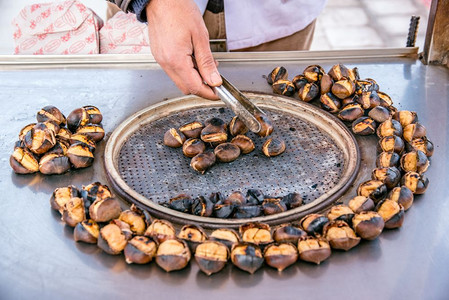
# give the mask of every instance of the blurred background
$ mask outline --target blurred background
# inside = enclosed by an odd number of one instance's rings
[[[422,52],[424,42],[430,5],[431,0],[329,0],[325,9],[318,19],[314,39],[310,50],[329,50],[397,47],[405,47],[411,15],[421,16],[416,44]],[[13,54],[13,42],[11,21],[25,5],[36,3],[49,2],[44,0],[16,0],[12,1],[0,0],[0,54]],[[106,0],[90,0],[100,10]]]

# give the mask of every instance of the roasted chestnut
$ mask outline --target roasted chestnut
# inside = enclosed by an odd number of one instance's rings
[[[247,133],[248,131],[248,129],[244,123],[236,116],[234,116],[230,122],[229,125],[229,131],[233,137],[234,136],[243,135]]]
[[[401,174],[399,170],[395,167],[387,167],[383,168],[377,168],[372,171],[372,179],[381,181],[386,185],[387,189],[391,189],[395,187],[399,183],[401,178]]]
[[[117,255],[121,253],[124,249],[128,241],[128,240],[121,228],[116,223],[110,223],[100,229],[99,238],[98,236],[97,246],[104,251],[109,254],[113,255]]]
[[[218,158],[219,161],[224,162],[231,162],[237,159],[240,155],[240,148],[236,145],[232,143],[222,143],[217,146],[214,150],[215,157]]]
[[[174,239],[176,236],[176,231],[172,224],[168,221],[160,219],[154,219],[150,226],[147,228],[144,235],[150,237],[156,241],[156,242],[161,243],[167,240]]]
[[[381,138],[394,135],[401,137],[402,135],[402,128],[401,124],[397,121],[393,119],[390,118],[385,121],[378,126],[377,131],[377,135],[380,139]]]
[[[71,134],[69,141],[71,145],[81,144],[82,145],[87,146],[92,153],[94,152],[96,148],[96,142],[86,135],[82,134]]]
[[[323,74],[323,75],[320,82],[320,93],[322,94],[329,93],[331,90],[332,86],[334,82],[331,76],[327,74]]]
[[[389,109],[380,105],[375,107],[369,111],[368,116],[372,118],[374,120],[379,123],[382,123],[386,121],[391,117],[391,113]]]
[[[362,108],[366,110],[371,109],[379,105],[380,105],[380,100],[378,95],[377,92],[373,91],[369,91],[365,92],[362,92],[356,99],[356,100],[362,107]]]
[[[369,211],[374,209],[375,208],[375,204],[373,200],[371,198],[363,196],[357,196],[349,200],[348,205],[352,211],[357,214],[362,212],[363,211]]]
[[[268,245],[265,249],[263,254],[266,262],[269,266],[277,269],[280,272],[297,261],[298,257],[298,253],[297,249],[293,244],[289,243],[275,243]]]
[[[45,123],[37,123],[34,127],[25,134],[23,140],[27,148],[32,152],[39,155],[44,153],[51,149],[56,143],[55,132],[49,128]]]
[[[99,182],[95,182],[86,186],[82,186],[82,188],[80,192],[82,197],[83,197],[84,201],[87,201],[91,203],[97,200],[104,200],[112,197],[113,196],[111,191],[107,185],[104,185]]]
[[[256,119],[260,124],[261,128],[257,135],[261,137],[266,137],[272,134],[274,128],[272,124],[272,122],[267,115],[263,114],[255,113],[255,115],[254,115]]]
[[[67,151],[67,155],[70,161],[74,168],[83,168],[88,167],[92,164],[94,160],[94,156],[92,151],[86,146],[82,144],[74,144],[69,147]]]
[[[248,137],[244,135],[236,135],[231,141],[231,143],[236,145],[239,147],[242,154],[247,154],[253,151],[255,148],[254,142]]]
[[[240,240],[239,234],[235,231],[231,229],[223,228],[219,229],[217,229],[211,232],[209,239],[213,241],[217,241],[222,243],[228,247],[230,249],[235,244],[239,244]]]
[[[63,139],[58,138],[57,137],[55,146],[49,150],[46,154],[50,153],[57,154],[61,154],[66,155],[67,153],[67,151],[70,146],[69,142]]]
[[[39,171],[39,162],[36,156],[31,152],[27,149],[23,147],[15,147],[13,153],[10,157],[10,165],[14,172],[18,174],[27,174],[34,173]]]
[[[206,126],[210,125],[217,128],[216,129],[216,130],[220,130],[227,131],[227,126],[226,122],[221,119],[216,117],[213,117],[206,120],[205,123]]]
[[[156,257],[156,264],[167,272],[178,270],[182,269],[187,266],[191,258],[191,253],[186,243],[182,240],[170,239],[162,242],[159,246],[157,250]]]
[[[184,143],[186,139],[186,138],[183,133],[178,130],[175,128],[171,128],[165,132],[163,141],[164,145],[175,148],[177,148],[181,147]]]
[[[198,121],[194,121],[183,125],[180,127],[179,126],[179,131],[184,134],[187,138],[196,138],[194,139],[200,138],[200,135],[203,128],[205,127],[204,124]]]
[[[368,79],[361,80],[357,80],[356,83],[356,91],[358,94],[362,94],[363,92],[367,92],[378,91],[378,86],[376,82],[374,80],[367,78]]]
[[[306,102],[309,102],[315,98],[320,94],[320,90],[319,86],[315,83],[307,83],[301,87],[298,91],[298,97],[302,100]]]
[[[337,220],[343,221],[350,225],[352,224],[352,219],[354,216],[354,212],[349,206],[342,204],[339,205],[335,205],[331,208],[327,214],[327,218],[331,221],[339,221]]]
[[[309,236],[301,238],[298,242],[298,249],[299,257],[301,260],[318,264],[330,257],[331,253],[331,249],[329,244],[324,238]]]
[[[213,216],[219,218],[226,218],[230,217],[233,213],[235,209],[235,205],[233,204],[227,203],[229,204],[223,204],[219,202],[214,205],[213,214]]]
[[[401,155],[404,150],[404,146],[405,148],[404,142],[400,137],[393,135],[394,136],[390,136],[384,137],[379,140],[377,148],[378,152],[390,152],[392,151],[397,153]]]
[[[416,112],[404,110],[400,111],[397,111],[393,116],[394,119],[398,121],[399,121],[402,126],[402,127],[406,127],[407,125],[415,123],[418,121],[418,117],[416,113]]]
[[[233,191],[223,202],[223,204],[242,205],[246,203],[246,199],[244,195],[241,192],[237,191]]]
[[[64,173],[70,169],[70,163],[69,159],[66,155],[62,154],[52,153],[47,153],[40,159],[39,164],[39,171],[43,174],[49,175],[50,174],[60,174]]]
[[[282,79],[277,81],[272,84],[273,91],[278,94],[287,96],[291,96],[294,94],[295,90],[295,86],[291,81]]]
[[[100,229],[98,224],[94,221],[90,219],[86,220],[84,220],[80,222],[75,226],[74,231],[74,240],[78,242],[83,242],[92,244],[96,244],[99,234]]]
[[[140,264],[145,264],[150,262],[156,255],[157,248],[157,244],[151,239],[147,237],[143,236],[136,236],[130,239],[124,249],[125,261],[129,264],[133,263]]]
[[[68,115],[66,122],[67,120],[67,126],[69,130],[73,133],[76,132],[77,128],[81,126],[83,126],[91,122],[90,119],[89,115],[87,110],[83,108],[79,108],[74,110]]]
[[[325,93],[327,94],[322,94],[320,98],[321,107],[325,110],[332,113],[336,113],[340,110],[341,106],[341,101],[331,93]]]
[[[372,119],[369,117],[361,117],[357,119],[352,123],[352,129],[353,133],[360,135],[370,135],[375,133],[376,129],[376,122]]]
[[[237,219],[247,219],[257,217],[261,215],[262,215],[262,209],[260,205],[239,205],[235,207],[234,215],[233,217]]]
[[[271,138],[267,140],[263,144],[262,148],[262,152],[263,152],[265,156],[270,157],[277,156],[281,154],[285,151],[286,147],[285,143],[282,139],[276,138]]]
[[[419,173],[420,174],[425,173],[428,168],[430,164],[428,159],[424,152],[417,150],[418,151],[413,151],[403,154],[400,160],[400,165],[403,171],[406,172],[410,172],[410,171]]]
[[[120,213],[119,220],[120,220],[130,225],[130,230],[136,235],[143,235],[146,229],[146,225],[144,217],[141,213],[139,213],[135,210],[128,209]]]
[[[214,207],[214,203],[208,199],[206,199],[202,196],[199,196],[193,200],[191,210],[193,215],[201,216],[205,217],[209,217],[212,215]]]
[[[299,193],[293,192],[295,193],[290,193],[285,196],[282,198],[282,202],[284,202],[288,209],[292,209],[301,206],[303,203],[303,199]]]
[[[387,194],[387,188],[385,184],[381,181],[377,180],[369,180],[360,184],[357,190],[357,195],[359,196],[363,196],[371,198],[376,203],[385,198]]]
[[[404,207],[404,210],[407,210],[412,206],[414,198],[412,191],[407,187],[406,186],[402,186],[400,187],[396,187],[391,190],[387,197],[388,200],[391,200],[396,202],[400,204]]]
[[[347,251],[358,245],[361,239],[360,237],[357,237],[353,229],[345,222],[340,220],[337,220],[327,224],[324,228],[324,236],[329,243],[332,248],[335,249],[343,250]]]
[[[189,195],[183,194],[181,194],[174,197],[169,200],[168,207],[174,210],[181,212],[187,213],[192,210],[191,209],[193,204],[193,200]]]
[[[236,244],[232,247],[231,256],[231,260],[234,265],[243,270],[252,274],[258,270],[263,264],[264,260],[261,249],[256,245],[249,243],[239,243],[241,244]]]
[[[301,219],[299,223],[302,228],[310,235],[321,235],[322,233],[323,228],[329,221],[329,219],[325,216],[321,214],[312,213],[314,214],[309,214],[305,216]]]
[[[300,228],[299,224],[294,224],[288,223],[286,224],[282,224],[276,227],[273,232],[273,238],[276,242],[281,243],[290,243],[297,244],[298,240],[302,237],[308,236],[306,232]]]
[[[317,65],[311,65],[307,67],[306,67],[304,71],[303,72],[304,76],[306,77],[309,82],[315,82],[320,81],[322,77],[325,72],[323,68],[321,66]]]
[[[86,217],[85,216],[85,210],[84,206],[83,199],[78,197],[74,197],[67,201],[64,205],[62,211],[62,216],[61,220],[67,224],[68,226],[75,227],[78,223],[83,221]]]
[[[431,157],[433,154],[434,150],[434,146],[432,142],[425,137],[414,139],[410,142],[406,143],[406,150],[409,152],[413,150],[419,150],[426,154],[427,157]]]
[[[352,95],[355,91],[355,87],[354,82],[348,79],[341,79],[343,80],[336,81],[332,86],[331,91],[336,97],[340,99],[344,99]]]
[[[248,204],[257,205],[262,203],[265,197],[262,191],[261,191],[257,189],[248,189],[247,192],[246,197],[246,201]]]
[[[221,194],[223,193],[218,192],[215,192],[211,193],[208,199],[214,204],[215,204],[220,201],[223,201],[225,199],[223,195]]]
[[[199,154],[192,158],[190,165],[194,170],[201,173],[202,174],[214,164],[216,160],[215,155],[213,152],[204,152],[200,154]]]
[[[184,143],[182,147],[183,151],[183,154],[187,157],[193,158],[195,156],[199,154],[204,152],[206,148],[206,146],[202,140],[195,138],[188,138]]]
[[[372,240],[378,237],[382,232],[385,224],[383,219],[381,215],[374,211],[364,211],[355,215],[352,221],[353,227],[358,236],[359,236],[363,239]]]
[[[296,90],[297,90],[301,89],[304,85],[308,83],[308,81],[306,77],[304,75],[300,74],[301,75],[296,75],[292,80],[292,82],[295,86]]]
[[[201,132],[200,138],[201,136],[201,138],[204,142],[218,144],[226,142],[228,138],[228,136],[225,129],[221,126],[215,126],[211,124],[208,124]]]
[[[354,103],[346,105],[342,108],[338,114],[338,116],[342,121],[346,121],[351,122],[363,116],[364,115],[364,111],[360,104]]]
[[[422,125],[419,123],[413,123],[404,127],[403,132],[403,137],[405,141],[410,142],[414,139],[426,137],[426,128]]]
[[[128,223],[125,222],[118,219],[115,219],[110,221],[111,224],[116,224],[121,230],[125,236],[126,240],[130,240],[132,238],[133,234],[130,227]]]
[[[267,78],[267,82],[271,85],[275,82],[279,80],[286,80],[288,77],[288,72],[285,67],[280,66],[275,68],[268,74]]]
[[[383,219],[385,223],[385,228],[392,229],[401,227],[403,222],[405,213],[404,212],[404,207],[399,203],[392,200],[384,200],[377,205],[376,210]]]
[[[25,136],[36,124],[37,123],[33,123],[29,124],[22,128],[19,133],[19,140],[22,141],[23,141]]]
[[[65,117],[57,107],[50,105],[48,105],[39,110],[36,117],[38,122],[52,121],[58,125],[63,125],[67,122]]]
[[[186,241],[191,251],[194,252],[197,246],[208,238],[206,233],[200,226],[192,224],[188,224],[183,226],[177,236],[177,238]]]
[[[398,153],[391,151],[389,152],[381,152],[377,157],[376,161],[376,165],[378,168],[391,167],[399,167],[400,157]]]
[[[89,137],[94,141],[97,142],[101,141],[104,137],[105,136],[105,132],[101,124],[86,124],[86,125],[78,127],[76,131],[76,134],[83,134]]]
[[[196,247],[195,255],[195,259],[197,262],[199,267],[203,272],[209,276],[214,273],[218,272],[224,268],[230,255],[229,249],[223,244],[219,242],[215,241],[205,241]]]
[[[55,189],[50,199],[51,208],[55,210],[57,210],[62,214],[64,207],[64,206],[70,199],[79,197],[80,196],[80,192],[79,191],[75,186],[71,185],[72,186],[57,188]]]
[[[426,190],[428,186],[429,182],[428,178],[415,172],[408,172],[402,177],[401,181],[401,185],[405,186],[411,190],[413,194],[423,194]]]
[[[350,73],[348,68],[342,64],[336,64],[335,66],[334,64],[328,72],[328,74],[333,80],[338,81],[343,79],[344,78],[350,78]]]
[[[379,98],[379,105],[383,106],[384,107],[391,107],[393,105],[393,101],[392,101],[390,96],[383,92],[379,91],[377,91],[377,94]]]
[[[273,242],[270,226],[268,224],[256,222],[252,222],[248,223],[242,224],[239,228],[240,235],[242,236],[242,241],[254,244],[259,246],[263,248],[265,246]]]
[[[96,107],[92,105],[87,105],[82,107],[82,108],[87,114],[89,119],[89,123],[97,124],[101,123],[101,122],[103,118],[101,113],[99,109]]]
[[[121,210],[120,204],[117,199],[111,198],[105,199],[97,199],[91,204],[89,208],[89,212],[90,218],[97,222],[107,222],[120,216]]]
[[[281,213],[287,211],[287,207],[285,203],[283,202],[282,198],[265,198],[262,204],[262,207],[265,215],[271,215]]]

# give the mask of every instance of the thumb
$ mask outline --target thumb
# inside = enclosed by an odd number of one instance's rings
[[[208,37],[204,38],[205,37],[193,41],[194,53],[198,69],[201,76],[206,83],[211,86],[218,86],[222,84],[222,80],[217,68],[216,63],[213,57],[210,49]]]

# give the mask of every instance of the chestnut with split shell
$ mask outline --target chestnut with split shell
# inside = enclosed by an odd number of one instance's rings
[[[100,229],[99,225],[94,221],[90,219],[86,220],[84,220],[76,225],[74,229],[74,240],[78,242],[82,242],[92,244],[96,244],[99,235]]]
[[[209,276],[213,274],[218,272],[224,268],[230,256],[230,252],[227,246],[219,242],[215,241],[204,241],[196,247],[195,254],[195,259],[199,267],[203,272]]]
[[[117,255],[121,253],[125,248],[127,244],[128,240],[121,228],[115,223],[110,223],[100,229],[100,232],[98,237],[97,246],[105,252],[111,255]]]
[[[156,257],[156,264],[167,272],[178,270],[185,268],[188,264],[191,258],[191,253],[185,241],[174,239],[169,239],[161,242],[157,250]]]
[[[269,266],[277,269],[280,273],[283,270],[296,262],[298,258],[298,253],[297,249],[293,244],[289,243],[275,243],[268,245],[265,249],[263,254],[266,262]]]
[[[112,198],[108,198],[104,199],[99,198],[92,203],[89,208],[89,214],[92,219],[97,222],[107,222],[111,220],[119,217],[122,210],[121,209],[120,204],[117,199]]]
[[[382,233],[385,223],[381,215],[374,211],[364,211],[356,214],[352,220],[353,227],[358,236],[359,236],[363,239],[372,240],[378,237]]]
[[[318,264],[330,257],[331,253],[331,248],[328,242],[324,238],[318,237],[307,236],[300,239],[297,246],[298,248],[299,257],[301,260],[313,263]]]
[[[144,235],[150,237],[159,243],[176,238],[176,231],[173,225],[168,221],[160,219],[154,219],[150,226],[149,225],[144,234]]]
[[[217,241],[222,243],[226,245],[229,249],[235,244],[236,244],[240,242],[240,237],[238,233],[234,230],[233,229],[221,228],[222,229],[217,229],[211,232],[209,239],[213,241]]]
[[[357,237],[353,229],[345,222],[340,220],[336,220],[326,225],[324,229],[324,236],[329,242],[332,248],[347,251],[358,245],[361,239],[360,237]]]
[[[69,226],[71,227],[75,227],[79,222],[81,222],[86,219],[84,206],[83,199],[78,197],[74,197],[64,204],[62,211],[62,215],[61,220]]]
[[[136,236],[130,239],[124,249],[125,261],[129,264],[133,263],[138,264],[145,264],[151,262],[156,255],[157,248],[157,244],[151,238],[144,236]]]
[[[231,260],[233,264],[242,270],[252,274],[258,270],[262,265],[264,261],[263,255],[261,249],[257,245],[249,243],[239,243],[241,244],[236,244],[232,247],[231,254]]]

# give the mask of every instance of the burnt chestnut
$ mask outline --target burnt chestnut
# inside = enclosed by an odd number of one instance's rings
[[[221,119],[216,117],[213,117],[206,120],[205,123],[206,126],[210,125],[217,128],[217,131],[219,127],[222,130],[226,131],[227,129],[227,125],[225,121]]]
[[[298,253],[297,249],[293,244],[289,243],[275,243],[268,245],[265,249],[263,253],[266,263],[270,266],[276,269],[280,272],[297,261],[298,257]]]
[[[303,199],[299,193],[294,192],[288,194],[282,198],[282,202],[284,202],[288,209],[292,209],[301,206],[303,203]]]
[[[70,139],[69,138],[70,145],[75,145],[80,144],[85,146],[89,148],[89,149],[92,153],[94,152],[96,148],[96,142],[86,135],[82,134],[71,134]]]
[[[292,80],[292,82],[295,86],[296,90],[300,90],[304,85],[308,83],[308,81],[306,77],[304,75],[300,74],[301,75],[296,75]]]
[[[170,199],[169,202],[169,208],[170,208],[177,211],[186,213],[190,211],[193,203],[193,199],[188,195],[184,194],[180,194],[175,197]]]
[[[311,65],[307,67],[306,67],[303,72],[304,75],[309,82],[315,82],[320,81],[322,77],[325,72],[323,68],[321,66],[317,65]]]
[[[83,134],[89,137],[94,141],[97,142],[101,141],[104,137],[105,136],[105,132],[101,124],[86,124],[86,125],[78,127],[76,131],[76,134]]]
[[[203,128],[205,127],[203,123],[198,121],[194,121],[183,125],[180,127],[179,126],[179,131],[184,134],[187,138],[200,138],[200,135]]]
[[[357,196],[353,198],[348,202],[348,205],[353,212],[357,214],[362,212],[365,211],[369,211],[374,209],[375,208],[375,204],[373,200],[371,198],[363,196]],[[351,222],[352,224],[352,219]]]
[[[52,174],[61,174],[67,172],[70,168],[70,163],[69,159],[66,155],[62,154],[52,153],[47,153],[40,159],[39,164],[39,171],[43,174],[49,175]]]
[[[402,127],[406,127],[407,125],[415,123],[418,121],[418,117],[416,113],[416,112],[404,110],[400,111],[397,111],[393,116],[394,119],[398,121],[399,121],[402,126]]]
[[[186,138],[183,133],[178,130],[175,128],[171,128],[165,132],[163,140],[164,145],[175,148],[177,148],[181,147],[184,143],[186,139]]]
[[[282,198],[265,198],[262,204],[262,207],[265,215],[271,215],[281,213],[287,211],[287,207],[285,203],[282,200]]]
[[[400,165],[403,171],[406,172],[410,172],[410,171],[419,173],[420,174],[426,172],[430,164],[430,163],[427,157],[423,151],[417,150],[418,151],[413,151],[403,154],[400,160]]]
[[[405,213],[404,212],[404,207],[400,204],[392,200],[384,200],[377,205],[376,210],[383,219],[385,223],[385,228],[392,229],[401,227],[403,222]]]
[[[10,165],[14,172],[18,174],[30,174],[39,171],[39,162],[36,156],[31,152],[27,149],[22,147],[15,147],[13,153],[10,157]]]
[[[371,79],[368,78],[363,80],[358,80],[355,82],[356,86],[356,91],[358,94],[362,94],[363,92],[367,92],[378,91],[378,86],[376,82]]]
[[[125,261],[129,264],[133,263],[138,264],[145,264],[150,262],[156,255],[157,248],[157,244],[151,239],[147,237],[143,236],[136,236],[130,239],[124,249]]]
[[[355,87],[354,82],[348,79],[341,79],[343,80],[336,81],[332,86],[331,91],[336,97],[340,99],[344,99],[352,95],[355,91]]]
[[[199,154],[192,158],[190,165],[194,170],[201,173],[202,174],[214,164],[216,160],[215,155],[213,152],[204,152],[200,154]]]
[[[394,135],[393,136],[389,136],[381,138],[378,143],[377,148],[378,152],[390,152],[392,151],[398,153],[400,156],[404,150],[405,145],[403,140],[399,137]]]
[[[261,249],[256,245],[248,243],[240,243],[236,244],[232,247],[231,256],[231,260],[234,265],[243,270],[252,274],[258,270],[262,265],[264,261],[263,255]]]
[[[393,103],[393,102],[390,96],[383,92],[379,91],[377,91],[377,94],[379,98],[379,105],[389,108],[392,107]]]
[[[260,205],[239,205],[235,207],[234,218],[239,219],[245,219],[257,217],[261,215],[262,215],[262,209]]]
[[[354,134],[363,135],[370,135],[375,133],[376,129],[376,122],[372,119],[369,117],[361,117],[357,119],[352,123],[352,131]]]
[[[401,185],[405,186],[411,190],[413,194],[424,194],[428,186],[429,182],[428,178],[415,172],[406,172],[408,173],[404,174],[401,180]]]
[[[74,229],[74,240],[77,242],[82,242],[92,244],[96,244],[99,235],[100,229],[99,225],[94,221],[90,219],[86,220],[84,220],[76,225]]]
[[[236,116],[234,116],[230,122],[229,125],[229,131],[233,137],[234,136],[243,135],[247,133],[248,131],[248,129],[244,123]]]
[[[275,68],[268,74],[267,78],[267,82],[271,85],[275,82],[282,79],[286,80],[288,77],[288,72],[285,67],[280,66]]]
[[[257,121],[260,123],[261,127],[260,131],[256,133],[258,136],[262,137],[266,137],[272,134],[274,127],[273,127],[271,119],[266,115],[264,114],[255,113],[255,115],[254,115]]]
[[[387,108],[380,105],[375,107],[369,111],[368,116],[372,118],[374,120],[379,123],[382,123],[388,120],[391,116],[391,111]]]
[[[314,214],[309,214],[305,216],[301,219],[299,223],[302,228],[310,235],[321,235],[322,233],[323,228],[329,221],[329,219],[325,216],[321,214],[312,213]]]
[[[51,129],[44,123],[38,123],[25,134],[23,140],[27,148],[32,152],[39,155],[44,153],[51,149],[56,143],[55,132]]]
[[[231,143],[236,145],[239,147],[242,154],[247,154],[253,151],[255,148],[254,142],[248,137],[244,135],[236,135],[231,141]]]
[[[218,272],[224,268],[230,256],[230,252],[226,245],[216,241],[205,241],[197,246],[195,253],[195,259],[199,267],[203,272],[209,276],[214,273]]]
[[[363,239],[372,240],[378,237],[382,232],[385,224],[383,219],[381,215],[374,211],[364,211],[355,215],[352,221],[353,227],[358,236],[359,236]]]
[[[399,184],[401,178],[401,174],[399,170],[395,167],[387,167],[385,168],[377,168],[372,171],[372,179],[381,181],[386,185],[387,189],[391,189],[398,185],[398,182]]]
[[[321,94],[325,94],[330,92],[333,84],[334,84],[334,82],[332,78],[329,74],[323,74],[323,75],[320,82],[320,92]]]
[[[66,122],[67,120],[67,126],[69,130],[73,133],[76,132],[76,131],[78,127],[86,125],[86,124],[90,123],[90,118],[87,110],[83,108],[79,108],[74,110],[68,115]]]
[[[338,205],[335,205],[331,208],[327,214],[327,218],[331,221],[339,221],[337,220],[343,221],[350,225],[352,224],[352,218],[354,217],[354,213],[353,210],[347,205],[342,204]]]
[[[207,240],[208,237],[205,231],[200,226],[192,224],[187,224],[182,227],[177,236],[177,238],[186,241],[191,251],[194,252],[198,245],[203,242]]]
[[[387,188],[385,184],[381,181],[377,180],[369,180],[360,184],[357,190],[357,195],[371,198],[376,203],[385,198],[387,194]]]
[[[405,141],[410,142],[414,139],[426,137],[426,128],[422,125],[419,123],[413,123],[404,127],[403,132],[403,137]]]
[[[240,148],[236,145],[232,143],[222,143],[217,146],[214,150],[215,157],[220,161],[223,162],[231,162],[237,159],[240,155]]]
[[[319,86],[315,83],[307,83],[301,87],[298,91],[298,97],[302,100],[306,102],[309,102],[314,99],[320,94],[320,90]]]
[[[50,199],[51,208],[55,210],[57,210],[62,214],[64,206],[71,198],[75,198],[80,196],[80,192],[79,191],[75,186],[71,185],[70,186],[58,188],[55,189]]]
[[[382,152],[377,156],[376,161],[376,167],[380,168],[389,167],[399,167],[400,157],[401,156],[397,153],[392,151],[388,152]]]
[[[246,199],[242,192],[237,191],[233,191],[223,202],[223,204],[241,205],[246,203]]]
[[[52,121],[58,125],[63,125],[67,122],[65,117],[57,107],[50,105],[48,105],[39,110],[36,117],[38,122]]]
[[[219,202],[218,203],[214,205],[213,212],[213,216],[219,218],[226,218],[230,217],[233,213],[235,209],[235,205],[233,204],[223,204]]]
[[[257,205],[262,203],[265,197],[262,191],[261,191],[257,189],[248,189],[247,191],[246,198],[246,202],[249,204],[253,205]]]
[[[96,200],[102,200],[110,198],[113,196],[111,191],[107,185],[104,185],[99,182],[95,182],[86,186],[82,186],[82,188],[80,192],[82,197],[83,197],[84,201],[87,201],[91,203],[95,201]]]
[[[143,235],[146,229],[146,223],[143,215],[135,210],[128,209],[120,213],[119,218],[119,220],[124,222],[126,223],[130,226],[130,230],[136,235]]]
[[[419,150],[423,152],[427,157],[431,157],[433,154],[434,150],[434,146],[432,142],[425,137],[414,139],[410,142],[406,143],[406,150],[409,152],[415,150]]]
[[[358,245],[361,239],[360,237],[357,237],[353,229],[345,222],[340,220],[336,220],[326,225],[324,229],[324,236],[329,243],[332,248],[347,251]]]
[[[37,123],[33,123],[29,124],[22,128],[19,133],[19,140],[22,141],[23,141],[25,136],[36,124]]]
[[[298,249],[299,257],[301,260],[313,263],[318,264],[330,257],[331,253],[331,249],[329,243],[323,238],[317,237],[307,236],[302,238],[298,242]]]
[[[334,64],[328,72],[328,74],[333,80],[338,81],[343,79],[344,78],[350,78],[350,72],[348,68],[345,65],[341,64],[336,64],[335,66]]]
[[[128,240],[121,228],[116,223],[110,223],[100,229],[100,232],[98,237],[97,246],[105,252],[111,255],[117,255],[121,253],[124,249],[128,241]]]
[[[214,207],[214,203],[208,199],[206,199],[202,196],[199,196],[193,200],[191,211],[193,215],[201,216],[205,217],[209,217],[212,215]]]
[[[61,154],[66,155],[67,153],[67,151],[70,146],[69,142],[65,140],[58,138],[57,137],[55,146],[49,150],[46,154],[50,153],[57,154]]]
[[[404,210],[407,210],[412,206],[414,198],[412,191],[407,187],[406,186],[402,186],[400,187],[396,187],[391,190],[387,197],[388,200],[391,200],[396,202],[400,204],[404,207]]]
[[[402,135],[402,128],[401,124],[397,121],[393,119],[390,118],[379,125],[377,129],[377,135],[380,139],[381,138],[394,135],[401,137]]]
[[[380,105],[380,100],[378,95],[377,92],[373,91],[368,91],[366,92],[362,92],[356,100],[362,107],[362,108],[366,110],[371,109],[379,105]]]
[[[91,166],[94,160],[94,156],[92,151],[86,146],[82,144],[74,144],[69,147],[67,151],[67,155],[70,161],[74,168],[83,168]]]
[[[238,244],[240,241],[240,237],[238,233],[232,229],[222,228],[221,229],[217,229],[211,232],[209,239],[213,241],[217,241],[222,243],[228,247],[230,250],[234,244]]]
[[[228,138],[226,131],[223,126],[208,124],[201,132],[201,136],[200,134],[201,140],[202,140],[207,143],[211,143],[218,144],[226,142]]]
[[[361,117],[364,115],[364,111],[360,104],[354,103],[346,105],[342,108],[338,114],[338,118],[344,121],[352,122]]]
[[[327,111],[332,113],[336,113],[340,110],[341,106],[341,101],[331,93],[321,94],[320,100],[321,108],[322,108]]]
[[[262,147],[262,152],[263,152],[265,156],[270,157],[278,156],[284,152],[286,148],[285,142],[281,139],[277,138],[271,138],[264,142],[264,143]]]
[[[248,223],[242,224],[239,228],[240,235],[242,236],[242,241],[245,242],[254,244],[259,246],[263,248],[265,246],[273,242],[270,226],[268,224],[256,222],[250,222]]]
[[[163,241],[159,246],[157,250],[156,257],[156,264],[167,272],[178,270],[182,269],[187,266],[191,258],[191,253],[185,241],[173,239]]]
[[[91,204],[89,208],[89,212],[90,218],[97,222],[107,222],[120,216],[121,210],[120,204],[118,200],[113,198],[108,198],[106,199],[97,199]]]
[[[273,91],[277,94],[288,96],[292,96],[294,94],[295,90],[295,86],[291,81],[282,79],[277,81],[272,84]]]
[[[297,244],[298,240],[302,237],[308,236],[306,232],[300,228],[299,224],[296,224],[288,223],[286,224],[282,224],[276,227],[273,232],[273,238],[276,242],[281,243],[290,243]]]
[[[62,215],[61,220],[69,226],[71,227],[75,227],[79,222],[81,222],[86,219],[84,206],[83,199],[78,197],[74,197],[64,204],[62,211]]]
[[[167,240],[174,239],[176,236],[176,231],[173,225],[168,221],[160,219],[154,219],[150,226],[149,225],[144,234],[144,235],[150,237],[154,240],[159,243],[161,243]]]

